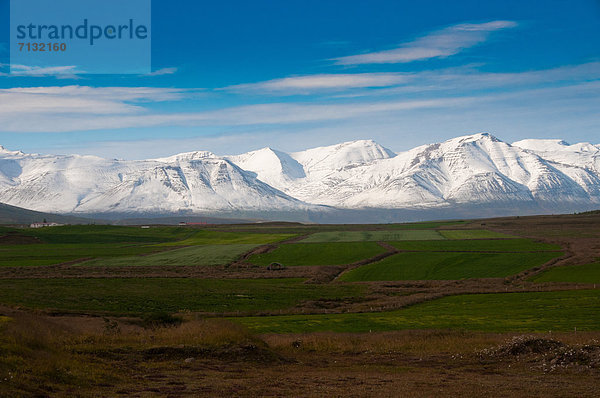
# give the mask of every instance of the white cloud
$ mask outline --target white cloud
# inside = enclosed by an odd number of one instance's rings
[[[185,94],[178,90],[141,87],[137,88],[117,87],[99,88],[75,86],[0,89],[0,102],[7,105],[0,108],[0,127],[2,131],[19,132],[62,132],[139,127],[196,125],[203,126],[240,126],[305,123],[356,118],[360,116],[427,108],[455,106],[469,100],[465,98],[432,99],[407,101],[403,100],[334,104],[294,103],[279,103],[250,105],[227,108],[211,111],[184,113],[153,113],[142,105],[142,102],[178,100]]]
[[[339,94],[338,97],[385,96],[413,93],[438,92],[438,93],[449,92],[455,95],[459,92],[471,92],[479,90],[498,89],[509,90],[521,90],[538,86],[576,83],[579,82],[592,81],[600,79],[600,62],[590,62],[585,64],[575,65],[569,65],[548,69],[509,73],[495,72],[483,72],[471,66],[410,73],[405,73],[404,77],[406,82],[398,85],[377,90],[362,90]]]
[[[47,67],[33,66],[14,64],[10,65],[6,64],[0,64],[0,67],[10,68],[10,74],[0,72],[0,76],[21,76],[44,77],[53,76],[59,79],[78,79],[80,74],[86,73],[84,72],[86,71],[78,70],[76,66],[57,66]],[[179,69],[175,67],[171,67],[167,68],[163,68],[142,76],[158,76],[175,74]]]
[[[361,73],[357,74],[321,74],[289,77],[254,83],[236,85],[225,87],[224,90],[239,92],[258,92],[294,94],[308,94],[321,91],[342,90],[356,88],[368,88],[385,87],[399,84],[406,81],[405,75],[400,73]]]
[[[395,112],[426,108],[451,107],[470,101],[470,98],[445,98],[443,99],[409,100],[402,100],[335,104],[293,103],[282,103],[251,105],[224,109],[216,111],[201,113],[189,116],[191,120],[201,121],[205,124],[212,125],[249,125],[272,124],[289,124],[349,119],[367,115],[373,115],[388,112]]]
[[[168,68],[163,68],[152,72],[145,75],[143,76],[155,76],[168,75],[175,74],[178,70],[178,68],[174,67],[170,67]]]
[[[50,76],[59,79],[80,79],[78,75],[84,71],[78,70],[76,66],[59,66],[47,67],[31,66],[15,64],[0,64],[0,68],[10,69],[10,73],[0,72],[0,76],[13,77],[48,77]]]
[[[181,99],[185,90],[145,87],[99,87],[77,86],[53,86],[51,87],[37,87],[0,89],[0,119],[16,117],[22,118],[24,114],[30,118],[63,115],[112,115],[137,113],[145,111],[142,107],[130,103],[169,101]],[[48,123],[42,123],[42,127]]]
[[[600,83],[592,82],[565,87],[528,90],[497,95],[486,95],[451,106],[431,108],[426,107],[407,109],[403,111],[364,113],[346,118],[307,124],[289,124],[253,125],[225,128],[199,127],[194,137],[176,137],[177,128],[169,130],[172,138],[154,136],[139,140],[80,143],[74,143],[72,147],[57,147],[53,153],[79,153],[94,154],[106,157],[121,157],[129,159],[167,156],[177,153],[195,150],[207,150],[221,155],[242,153],[268,146],[288,152],[359,139],[372,139],[395,151],[406,150],[423,144],[438,142],[457,136],[482,131],[489,131],[508,142],[534,137],[543,138],[553,137],[570,140],[598,142],[598,132],[600,128],[596,110],[600,107],[600,99],[597,95]],[[36,152],[47,152],[42,148],[33,147]]]
[[[297,103],[293,104],[265,104],[230,108],[207,112],[163,114],[153,114],[145,110],[122,114],[87,114],[57,115],[35,112],[25,115],[0,114],[0,126],[6,131],[67,131],[167,126],[170,136],[151,134],[141,140],[83,143],[74,142],[71,147],[57,146],[52,152],[88,153],[111,157],[138,158],[159,157],[192,150],[208,150],[221,154],[239,153],[265,146],[291,151],[355,139],[374,139],[396,151],[407,149],[425,143],[438,142],[454,136],[481,131],[490,131],[509,142],[532,137],[553,137],[596,142],[600,126],[596,112],[600,105],[600,82],[592,81],[558,87],[549,87],[496,93],[484,92],[476,97],[439,99],[418,101],[366,101],[342,104]],[[195,138],[176,138],[177,126],[199,126]],[[36,152],[48,152],[42,147],[33,147]],[[109,91],[99,91],[99,99]]]
[[[413,72],[391,73],[322,74],[289,77],[253,83],[234,85],[219,89],[234,92],[281,96],[305,94],[335,94],[334,98],[347,98],[365,96],[379,96],[434,91],[438,92],[453,91],[479,90],[493,88],[523,88],[537,84],[556,83],[564,83],[600,79],[600,62],[591,62],[578,65],[569,65],[548,69],[509,73],[480,71],[477,65],[468,65],[461,67]]]
[[[61,74],[71,74],[82,73],[78,71],[76,66],[57,66],[49,67],[29,66],[25,65],[11,64],[11,74],[16,75],[39,76],[45,76]]]
[[[197,126],[209,131],[237,131],[247,129],[270,129],[277,128],[293,130],[310,126],[356,125],[362,124],[369,136],[382,120],[394,121],[400,125],[421,118],[436,120],[445,128],[441,118],[455,118],[461,115],[473,114],[473,110],[486,108],[491,121],[496,114],[523,113],[515,104],[536,114],[563,115],[564,119],[572,122],[572,117],[564,112],[584,115],[580,120],[594,124],[590,107],[600,106],[596,98],[600,83],[600,61],[585,64],[517,73],[487,73],[476,71],[473,67],[399,74],[347,74],[340,80],[329,80],[329,75],[317,75],[317,79],[291,77],[287,80],[265,82],[285,92],[295,92],[296,88],[339,87],[343,86],[356,88],[361,84],[393,84],[398,77],[397,86],[374,89],[365,88],[363,98],[342,99],[329,96],[309,102],[285,102],[247,105],[191,112],[158,112],[147,103],[188,100],[195,90],[145,87],[90,87],[86,86],[42,87],[0,89],[0,132],[66,132],[136,128]],[[473,130],[465,116],[465,131]],[[492,130],[485,125],[481,123],[480,130]],[[361,94],[350,90],[355,95]]]
[[[517,26],[516,22],[510,21],[492,21],[487,23],[475,24],[459,24],[429,34],[410,42],[406,43],[395,49],[335,58],[336,64],[345,65],[396,63],[403,63],[434,58],[442,58],[447,57],[486,41],[490,33],[496,31]]]

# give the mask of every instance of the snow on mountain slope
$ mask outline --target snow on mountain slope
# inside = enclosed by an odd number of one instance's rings
[[[513,143],[513,146],[519,147],[535,153],[543,158],[554,162],[584,168],[588,168],[600,173],[600,145],[595,145],[588,143],[569,144],[562,140],[527,139]]]
[[[378,160],[396,157],[395,153],[371,140],[360,140],[324,147],[320,147],[290,154],[297,162],[303,165],[305,172],[316,176],[327,175],[333,171],[341,171],[372,163]]]
[[[0,153],[0,202],[40,211],[55,212],[70,212],[77,208],[80,202],[85,196],[99,191],[103,191],[120,182],[121,176],[129,172],[129,167],[125,164],[90,156],[59,156],[31,155],[11,152],[13,153]]]
[[[394,153],[371,140],[360,140],[288,154],[268,148],[228,158],[242,168],[256,173],[259,179],[296,198],[306,202],[324,204],[335,206],[339,205],[340,200],[336,196],[327,199],[331,194],[330,189],[338,186],[340,182],[348,178],[354,173],[353,169],[372,164],[380,160],[395,157]]]
[[[149,212],[160,213],[249,210],[316,210],[322,205],[353,209],[362,208],[412,209],[443,208],[456,205],[499,205],[517,208],[523,204],[553,208],[566,205],[576,208],[600,205],[600,174],[598,164],[600,147],[589,144],[570,145],[556,140],[524,140],[512,145],[504,142],[487,133],[452,138],[442,143],[425,145],[397,154],[369,140],[350,142],[288,154],[271,148],[266,148],[240,155],[221,157],[205,151],[190,152],[164,158],[138,161],[118,161],[89,156],[65,156],[31,155],[0,149],[0,202],[41,211],[54,212]]]
[[[544,159],[536,154],[503,142],[486,132],[452,139],[442,143],[422,146],[395,156],[389,151],[370,141],[360,141],[306,151],[290,155],[303,164],[305,177],[287,180],[285,184],[278,184],[278,178],[270,176],[272,185],[292,196],[308,202],[348,208],[376,207],[380,208],[437,207],[455,203],[534,202],[538,201],[551,202],[599,203],[599,191],[598,174],[581,167],[560,165]],[[352,153],[369,154],[363,157],[350,157],[340,156],[336,149],[340,148],[354,148]],[[261,176],[261,172],[245,163],[245,167]],[[368,147],[361,152],[360,146]]]
[[[259,150],[240,155],[227,157],[227,159],[245,170],[250,170],[255,173],[260,180],[268,184],[282,188],[289,187],[296,180],[306,177],[303,166],[294,159],[289,154],[268,148],[264,148]]]
[[[90,156],[58,156],[28,155],[5,151],[0,153],[0,202],[42,211],[63,213],[70,212],[167,212],[245,209],[264,210],[305,208],[309,206],[256,179],[253,173],[245,171],[228,161],[217,157],[207,152],[196,152],[177,155],[169,158],[141,161],[126,161],[108,160]]]

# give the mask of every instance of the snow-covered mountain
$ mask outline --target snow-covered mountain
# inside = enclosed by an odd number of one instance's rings
[[[258,180],[252,172],[245,171],[229,161],[207,152],[193,152],[162,159],[135,161],[108,160],[92,156],[58,156],[27,154],[2,149],[0,151],[0,202],[39,211],[63,213],[101,213],[110,212],[133,213],[175,213],[185,211],[227,211],[243,209],[260,211],[273,210],[295,210],[311,207]]]
[[[600,172],[600,145],[593,145],[589,143],[579,143],[571,145],[562,140],[552,140],[530,139],[520,141],[513,143],[513,146],[519,147],[535,153],[544,158],[555,162],[578,166],[579,167],[592,169],[596,172]]]
[[[569,146],[569,150],[549,152],[538,152],[529,148],[538,147],[535,140],[528,140],[529,145],[510,145],[486,133],[453,138],[442,143],[421,146],[396,155],[372,141],[358,141],[286,155],[265,149],[229,158],[245,169],[256,172],[260,179],[290,195],[307,202],[345,208],[418,208],[447,206],[451,204],[479,204],[520,202],[567,203],[579,204],[600,203],[600,175],[598,165],[600,154],[599,148],[588,143]],[[585,148],[587,152],[578,151],[574,148]]]
[[[513,209],[516,215],[523,206],[551,211],[569,211],[586,210],[600,205],[600,146],[585,143],[570,145],[558,140],[526,140],[508,144],[486,133],[455,138],[441,143],[425,145],[397,154],[370,140],[356,141],[291,153],[266,148],[240,155],[220,157],[208,152],[190,152],[166,158],[138,161],[109,160],[91,156],[58,156],[26,154],[0,149],[0,202],[40,211],[64,213],[157,213],[247,211],[328,211],[323,205],[344,209],[448,209],[458,206],[483,206]]]
[[[294,197],[307,202],[337,206],[344,205],[340,199],[329,200],[329,189],[338,187],[357,173],[356,168],[373,164],[378,161],[391,158],[396,156],[393,152],[370,140],[361,140],[325,147],[314,148],[305,151],[288,154],[267,148],[228,158],[243,169],[255,172],[259,179],[285,192]],[[359,193],[356,189],[353,194]]]

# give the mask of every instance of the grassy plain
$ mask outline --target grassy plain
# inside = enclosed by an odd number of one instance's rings
[[[378,224],[377,227],[383,227],[390,230],[410,230],[433,229],[444,228],[454,226],[461,226],[470,222],[467,220],[452,220],[448,221],[436,221],[414,222],[410,223],[388,224]]]
[[[596,396],[600,357],[600,306],[600,289],[589,289],[598,276],[600,214],[460,221],[378,225],[303,225],[290,222],[189,227],[70,226],[38,229],[0,227],[0,307],[0,396],[353,396],[489,396],[490,391],[502,396]],[[531,339],[562,349],[558,358],[545,351],[526,356],[486,358],[479,354],[520,333],[536,333]],[[555,266],[529,280],[525,269],[545,270],[545,262],[565,252]],[[546,369],[548,363],[569,357],[569,367]],[[280,261],[287,268],[274,271],[263,266]],[[76,264],[46,265],[89,257],[89,261]],[[304,241],[286,239],[309,235]],[[352,269],[361,260],[366,265]]]
[[[215,231],[200,230],[194,232],[187,238],[179,241],[163,243],[161,246],[168,246],[175,245],[179,246],[184,245],[207,245],[230,244],[255,244],[253,245],[273,243],[296,236],[293,234],[249,233],[242,233]]]
[[[149,228],[114,226],[91,225],[89,226],[65,226],[30,229],[3,228],[0,232],[16,241],[23,240],[20,244],[0,244],[0,266],[44,266],[84,259],[93,259],[85,265],[104,266],[118,266],[205,265],[227,264],[258,245],[276,242],[295,236],[294,234],[244,233],[198,230],[180,227],[165,227],[153,226]],[[196,246],[196,248],[182,249],[166,252],[180,246]]]
[[[91,279],[79,278],[77,279],[24,279],[0,280],[0,302],[9,305],[71,313],[88,313],[122,315],[139,315],[163,312],[171,313],[191,311],[198,312],[255,312],[284,309],[293,307],[306,300],[360,298],[365,290],[365,286],[335,284],[329,285],[305,284],[303,279],[202,279],[180,278],[97,278]]]
[[[270,252],[261,254],[256,254],[249,258],[249,262],[257,265],[266,266],[273,262],[277,262],[287,266],[300,266],[307,265],[311,266],[326,265],[337,265],[351,263],[369,258],[385,252],[385,249],[374,242],[339,242],[337,243],[305,243],[285,244]]]
[[[600,284],[600,262],[595,262],[590,264],[554,267],[532,278],[534,282],[562,282],[585,283],[589,283]]]
[[[59,244],[37,244],[15,245],[0,245],[0,266],[36,266],[56,264],[86,258],[111,258],[125,256],[138,256],[142,254],[148,254],[165,249],[154,245],[138,244],[110,243],[100,244],[84,243],[74,244],[76,243],[64,244]]]
[[[67,226],[48,227],[35,229],[25,229],[5,228],[2,233],[17,233],[21,235],[29,236],[38,238],[43,242],[55,244],[66,243],[89,243],[93,244],[118,243],[156,243],[177,241],[188,237],[191,233],[190,229],[182,227],[156,226],[152,226],[151,228],[143,229],[138,226],[80,225],[71,225]]]
[[[136,256],[104,258],[92,259],[81,264],[85,266],[106,266],[110,267],[129,266],[151,266],[155,267],[166,266],[206,266],[227,264],[235,260],[245,253],[257,246],[256,244],[214,244],[210,245],[199,245],[164,251],[159,253],[145,256]]]
[[[404,252],[386,258],[378,262],[365,265],[347,272],[339,278],[344,281],[388,281],[411,280],[453,280],[471,278],[496,278],[505,277],[539,266],[554,258],[559,256],[563,253],[546,252],[534,253],[476,253],[436,252]]]
[[[419,240],[428,241],[445,239],[438,231],[432,230],[425,229],[421,230],[407,230],[385,231],[342,231],[322,232],[313,234],[301,241],[305,243],[320,242],[354,242],[377,241],[390,241]]]
[[[509,235],[503,233],[482,229],[477,229],[475,230],[440,230],[441,235],[447,239],[492,239],[497,238],[502,239],[511,238],[515,238],[515,236]]]
[[[450,329],[504,332],[508,331],[529,332],[568,331],[600,330],[600,290],[574,290],[576,291],[479,294],[451,296],[413,306],[398,311],[374,313],[359,313],[351,314],[274,316],[265,319],[254,317],[232,319],[259,333],[302,333],[327,331],[340,332],[361,332],[412,329]]]
[[[500,252],[515,252],[538,251],[561,251],[561,246],[554,244],[536,242],[529,239],[511,239],[485,240],[447,240],[390,242],[390,244],[400,250],[409,251],[423,251],[427,252],[438,251],[459,251]]]

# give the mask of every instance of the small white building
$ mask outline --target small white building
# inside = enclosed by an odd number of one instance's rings
[[[52,222],[50,223],[46,222],[42,222],[40,223],[34,223],[30,224],[30,228],[38,228],[47,227],[60,226],[65,225]]]

